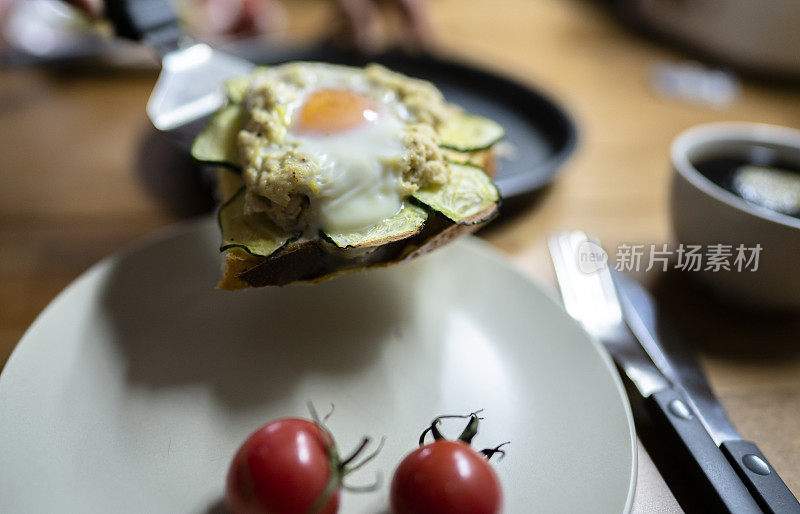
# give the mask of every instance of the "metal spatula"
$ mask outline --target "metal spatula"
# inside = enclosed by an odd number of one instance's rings
[[[183,33],[172,7],[164,0],[105,0],[106,15],[115,28],[117,35],[147,44],[162,58],[162,69],[147,106],[147,113],[154,126],[188,143],[197,131],[197,123],[219,108],[225,100],[222,83],[232,78],[246,74],[255,66],[248,61],[216,50],[205,44],[193,41]]]

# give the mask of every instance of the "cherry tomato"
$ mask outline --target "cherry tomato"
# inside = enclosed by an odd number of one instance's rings
[[[235,455],[227,476],[226,501],[232,513],[307,514],[325,490],[331,478],[333,470],[331,449],[334,445],[331,436],[317,424],[308,420],[296,418],[286,418],[269,423],[250,435]],[[338,512],[340,497],[340,488],[338,483],[334,492],[322,507],[316,511],[322,514],[332,514]]]
[[[392,514],[498,514],[502,507],[502,494],[500,482],[488,460],[495,453],[505,454],[499,447],[478,452],[469,446],[476,432],[479,418],[474,413],[468,416],[444,416],[435,419],[429,428],[420,437],[420,447],[408,454],[400,463],[393,476],[390,495]],[[439,420],[446,417],[470,417],[470,422],[457,441],[445,440],[437,428]],[[424,445],[424,437],[429,432],[433,433],[435,441]]]
[[[404,458],[394,474],[391,489],[391,500],[392,512],[396,514],[438,514],[447,513],[470,514],[494,514],[500,512],[502,501],[500,483],[495,473],[484,457],[462,441],[442,441],[434,442],[416,450]]]

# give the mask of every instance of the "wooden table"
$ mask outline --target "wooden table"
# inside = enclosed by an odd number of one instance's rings
[[[482,234],[532,276],[553,288],[553,279],[544,241],[555,230],[581,228],[599,237],[611,250],[621,242],[656,243],[671,241],[668,217],[668,150],[671,139],[688,126],[715,120],[741,120],[800,126],[800,90],[746,83],[739,102],[724,111],[664,100],[652,95],[647,79],[655,62],[685,58],[629,33],[591,2],[572,0],[438,0],[430,4],[444,50],[485,64],[537,85],[564,103],[574,115],[581,132],[580,147],[563,174],[549,190],[513,216]],[[2,366],[29,323],[65,285],[96,261],[150,231],[202,209],[203,205],[182,205],[179,213],[164,202],[175,186],[160,173],[167,168],[182,169],[186,162],[154,138],[143,111],[155,73],[52,73],[36,70],[4,70],[0,76],[0,156],[5,185],[0,191],[0,360]],[[800,360],[800,315],[757,314],[723,307],[679,276],[652,277],[660,300],[675,313],[676,320],[696,346],[713,385],[745,437],[756,440],[795,494],[800,493]],[[640,472],[636,508],[643,512],[677,510],[647,454],[640,451]],[[304,0],[289,4],[289,25],[295,38],[307,39],[323,31],[328,21],[326,6]]]

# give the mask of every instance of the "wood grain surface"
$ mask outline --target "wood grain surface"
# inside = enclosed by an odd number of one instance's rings
[[[698,123],[721,120],[755,121],[800,127],[800,89],[744,81],[742,95],[731,108],[717,109],[662,99],[653,94],[647,80],[658,61],[683,61],[686,57],[623,29],[595,3],[575,0],[440,0],[429,2],[443,52],[477,61],[546,90],[570,110],[580,129],[580,147],[554,185],[484,231],[481,235],[510,257],[528,274],[552,288],[554,283],[545,238],[560,229],[580,228],[600,238],[611,250],[622,242],[659,243],[671,241],[668,216],[669,143],[680,131]],[[143,110],[155,78],[155,71],[118,71],[13,69],[0,72],[0,164],[5,182],[0,192],[0,363],[4,364],[25,329],[58,292],[93,263],[158,228],[210,208],[200,195],[184,195],[186,186],[200,192],[205,185],[191,182],[192,164],[157,136],[149,125]],[[646,278],[698,350],[712,383],[743,435],[756,441],[795,493],[800,493],[800,313],[758,313],[724,306],[694,286],[689,278],[669,273]],[[327,6],[307,0],[287,2],[290,39],[308,40],[325,31],[329,20]],[[639,512],[677,510],[645,455],[641,455]]]

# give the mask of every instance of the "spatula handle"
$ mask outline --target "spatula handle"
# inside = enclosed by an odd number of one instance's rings
[[[178,47],[183,33],[173,9],[167,0],[105,0],[106,16],[113,25],[118,36],[147,43],[163,54]]]

